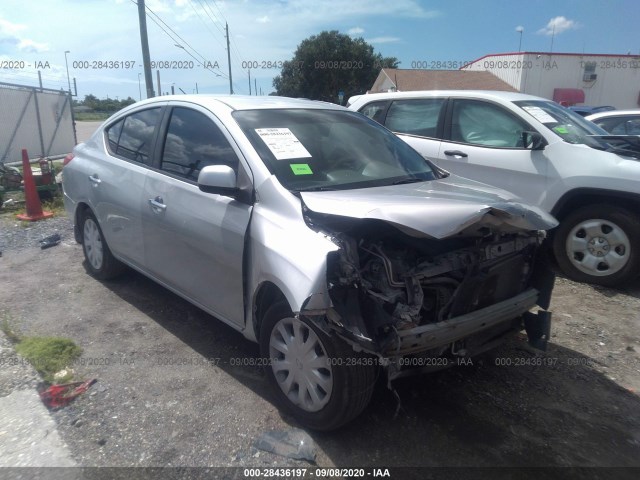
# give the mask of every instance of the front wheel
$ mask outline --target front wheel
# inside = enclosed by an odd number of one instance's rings
[[[267,364],[266,373],[280,406],[295,417],[302,425],[316,430],[329,431],[344,425],[362,412],[369,402],[375,382],[375,369],[373,359],[357,353],[339,338],[325,334],[307,318],[295,318],[285,301],[270,306],[265,314],[261,328],[260,341],[261,353]]]
[[[565,217],[555,233],[553,246],[555,255],[560,268],[569,278],[579,281],[609,286],[620,285],[638,275],[640,267],[640,221],[637,216],[625,209],[605,204],[606,205],[592,205],[581,208]]]

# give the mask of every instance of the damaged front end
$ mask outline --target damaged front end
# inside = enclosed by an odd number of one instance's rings
[[[390,379],[425,370],[436,370],[495,347],[508,336],[526,329],[531,345],[544,350],[549,337],[550,321],[549,305],[554,276],[540,248],[546,233],[542,230],[528,230],[504,221],[505,213],[486,210],[474,222],[466,221],[460,231],[440,240],[416,231],[406,232],[389,222],[373,218],[353,218],[315,212],[305,207],[305,219],[309,225],[330,235],[340,249],[327,255],[327,288],[333,306],[326,314],[327,325],[356,349],[376,355],[387,365]],[[535,314],[528,312],[537,305],[543,310]]]

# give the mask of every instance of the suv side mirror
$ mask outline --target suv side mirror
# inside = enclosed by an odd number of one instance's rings
[[[218,194],[225,196],[234,197],[238,193],[237,178],[235,171],[229,165],[210,165],[205,167],[199,172],[197,183],[200,190],[207,193]]]
[[[523,131],[522,136],[523,144],[526,149],[537,150],[542,150],[546,147],[546,142],[543,136],[539,132],[533,131]]]

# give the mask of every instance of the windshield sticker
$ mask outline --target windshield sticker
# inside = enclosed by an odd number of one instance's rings
[[[544,124],[551,123],[557,123],[557,120],[542,109],[542,108],[535,106],[523,106],[522,108],[535,118],[535,119]]]
[[[291,164],[290,166],[295,176],[296,175],[308,175],[313,174],[312,170],[308,164]]]
[[[564,126],[557,126],[553,128],[553,132],[554,131],[559,134],[567,134],[569,133],[568,129]]]
[[[311,155],[297,138],[288,128],[262,128],[255,130],[271,151],[277,160],[284,160],[298,158],[310,158]]]

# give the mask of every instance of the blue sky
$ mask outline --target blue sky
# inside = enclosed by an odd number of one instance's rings
[[[260,67],[268,67],[268,63],[289,60],[302,40],[323,30],[335,30],[365,39],[382,55],[398,57],[401,68],[410,68],[418,61],[422,67],[439,61],[458,62],[475,59],[487,54],[517,51],[520,39],[518,27],[522,28],[522,51],[549,51],[553,37],[553,52],[640,54],[640,37],[637,26],[640,10],[638,0],[532,0],[515,2],[507,0],[394,0],[390,1],[332,0],[147,0],[147,6],[158,16],[154,19],[174,36],[167,35],[151,18],[147,20],[152,60],[181,61],[185,69],[167,68],[159,70],[164,91],[169,91],[172,85],[192,94],[197,82],[199,93],[228,93],[227,56],[223,31],[225,20],[229,23],[232,45],[232,73],[235,93],[249,94],[248,72],[241,62],[257,62]],[[131,0],[3,0],[0,4],[0,68],[0,82],[38,85],[37,71],[40,66],[45,88],[67,88],[65,50],[68,57],[70,76],[77,79],[79,99],[90,93],[102,98],[139,98],[139,77],[142,61],[136,4]],[[272,91],[272,79],[280,70],[271,68],[257,68],[250,72],[264,95]],[[132,68],[100,68],[99,61],[128,62]],[[195,65],[194,58],[220,67],[216,74]],[[144,99],[144,78],[142,74],[142,95]]]

